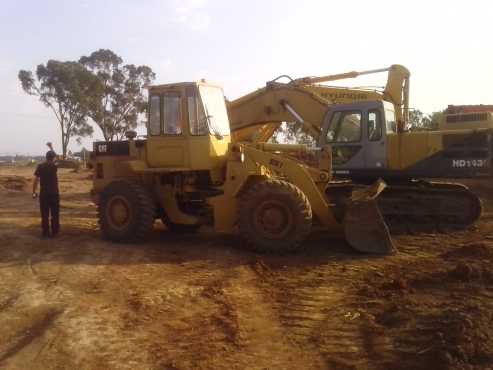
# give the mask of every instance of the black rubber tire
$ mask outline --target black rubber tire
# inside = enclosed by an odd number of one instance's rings
[[[149,193],[145,188],[138,184],[124,181],[116,181],[109,184],[101,193],[98,209],[98,215],[101,232],[104,238],[116,242],[134,242],[144,240],[148,234],[152,229],[155,218],[155,205]],[[116,227],[110,219],[110,211],[108,207],[115,198],[119,198],[121,202],[125,202],[129,210],[129,214],[128,221],[120,228]]]
[[[240,235],[246,240],[250,248],[260,252],[279,253],[293,252],[299,249],[311,230],[312,224],[312,209],[304,193],[296,186],[286,181],[269,179],[255,184],[247,190],[240,196],[238,206],[238,219]],[[270,232],[264,225],[265,220],[260,222],[259,216],[264,215],[270,210],[276,212],[282,219],[280,233]]]

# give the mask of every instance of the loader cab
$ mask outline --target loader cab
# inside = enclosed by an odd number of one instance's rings
[[[367,101],[335,106],[329,109],[325,118],[319,146],[329,144],[332,148],[333,171],[335,175],[345,177],[372,177],[372,173],[380,173],[388,167],[387,152],[388,136],[397,133],[397,125],[393,105],[384,101]]]
[[[220,168],[224,164],[230,138],[229,122],[223,92],[221,87],[201,81],[196,82],[172,84],[153,86],[149,88],[148,139],[146,147],[146,156],[149,167],[156,168],[165,168],[183,171],[211,170]]]

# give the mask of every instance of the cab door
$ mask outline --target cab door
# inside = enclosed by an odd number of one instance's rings
[[[332,158],[334,170],[345,169],[351,169],[362,168],[365,164],[362,139],[364,134],[363,125],[364,113],[361,109],[357,109],[354,105],[339,106],[328,115],[328,126],[323,135],[326,143],[330,144],[332,149]]]
[[[186,137],[185,123],[183,111],[183,105],[182,92],[179,90],[173,91],[169,90],[159,95],[153,95],[150,97],[149,134],[147,144],[147,160],[150,167],[187,167],[188,163],[187,152],[188,147]]]
[[[364,156],[365,168],[369,170],[382,169],[387,168],[386,141],[386,137],[384,127],[385,127],[383,113],[382,109],[375,107],[376,108],[371,108],[365,111],[365,132],[366,130],[364,141]]]

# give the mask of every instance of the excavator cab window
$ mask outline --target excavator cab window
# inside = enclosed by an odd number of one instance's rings
[[[368,140],[371,141],[377,141],[381,140],[382,136],[382,127],[381,112],[378,110],[370,110],[368,113]]]
[[[359,111],[337,111],[332,115],[326,137],[327,142],[333,144],[332,149],[332,157],[334,165],[343,165],[349,161],[359,152],[361,147],[362,117],[362,113]]]
[[[390,109],[386,109],[385,111],[386,115],[386,121],[387,133],[396,133],[397,131],[397,125],[394,111]]]
[[[327,134],[327,142],[359,142],[361,139],[361,119],[362,117],[361,112],[355,112],[348,111],[344,112],[336,112],[333,116]]]

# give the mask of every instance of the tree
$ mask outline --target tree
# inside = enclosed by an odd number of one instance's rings
[[[433,112],[429,117],[430,117],[430,129],[437,130],[440,122],[443,119],[444,113],[441,111],[437,112]]]
[[[422,122],[424,117],[425,117],[423,112],[417,109],[414,109],[409,111],[409,120],[408,124],[410,125],[409,129],[413,130],[422,128]]]
[[[315,138],[302,129],[302,124],[295,122],[288,123],[284,121],[274,133],[271,139],[271,141],[275,143],[288,144],[304,144],[309,146],[313,146],[316,142]]]
[[[426,115],[419,110],[414,110],[409,112],[409,130],[434,130],[438,129],[439,123],[443,116],[443,112],[434,112],[430,115]]]
[[[20,70],[18,76],[24,91],[30,95],[37,96],[41,102],[53,111],[59,123],[61,131],[62,155],[66,158],[68,145],[72,137],[80,137],[92,135],[93,130],[86,120],[90,105],[94,105],[91,99],[100,90],[100,82],[88,71],[80,63],[69,61],[63,62],[50,59],[45,65],[41,64],[36,68],[36,79],[31,71]]]
[[[122,139],[126,131],[137,128],[139,115],[144,112],[147,106],[147,101],[143,90],[155,79],[155,74],[149,66],[136,66],[132,64],[123,65],[123,59],[110,50],[106,49],[101,49],[88,56],[81,57],[79,61],[99,79],[103,87],[103,94],[99,96],[98,102],[90,108],[89,115],[101,130],[105,140],[109,141]]]

